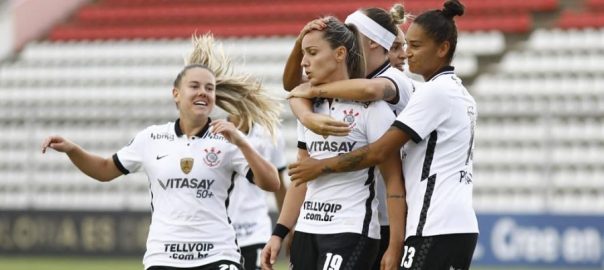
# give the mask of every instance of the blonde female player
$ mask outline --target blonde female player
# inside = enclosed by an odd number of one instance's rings
[[[271,234],[272,225],[266,200],[267,194],[244,176],[239,174],[235,176],[233,189],[230,194],[228,213],[236,232],[237,239],[244,261],[243,267],[247,270],[260,269],[260,253]],[[206,64],[217,75],[217,89],[225,88],[230,89],[237,86],[242,87],[241,82],[250,77],[244,74],[236,75],[231,68],[231,59],[224,53],[221,44],[215,42],[211,35],[205,35],[201,37],[193,37],[194,49],[186,63]],[[226,118],[235,125],[244,133],[254,148],[277,168],[281,180],[286,164],[284,153],[285,144],[283,136],[279,130],[273,130],[273,137],[268,130],[260,124],[243,121],[241,116],[231,114]],[[285,188],[282,180],[280,191],[274,193],[280,211],[285,193]],[[260,85],[251,83],[246,87],[260,89]],[[261,100],[268,100],[273,98],[265,95]],[[234,76],[240,79],[234,80]]]
[[[194,64],[185,66],[175,79],[172,95],[179,111],[179,118],[174,122],[151,126],[138,133],[131,142],[111,157],[104,158],[86,151],[76,144],[59,136],[51,136],[44,140],[42,152],[50,148],[66,153],[77,168],[98,181],[110,181],[123,174],[144,170],[148,177],[152,199],[152,220],[147,241],[147,249],[143,261],[145,269],[153,270],[174,269],[223,270],[241,269],[241,256],[235,239],[235,232],[227,216],[228,194],[233,184],[234,174],[245,175],[258,186],[271,192],[280,188],[276,169],[258,153],[232,123],[222,120],[211,120],[209,115],[216,103],[220,102],[231,113],[247,116],[245,120],[267,123],[270,129],[275,125],[277,120],[273,105],[257,98],[259,93],[245,87],[226,89],[217,89],[216,77],[205,65]],[[253,109],[251,114],[242,114],[236,102],[242,103]],[[247,97],[233,99],[240,96]]]

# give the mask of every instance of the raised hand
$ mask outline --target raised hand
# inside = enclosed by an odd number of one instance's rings
[[[66,153],[71,151],[76,148],[76,145],[70,141],[60,136],[50,136],[45,139],[44,140],[41,147],[42,153],[46,152],[47,148],[51,148],[59,152],[61,152]]]
[[[213,120],[210,124],[210,131],[214,134],[221,134],[226,140],[235,145],[240,146],[245,139],[242,133],[236,128],[234,124],[223,119],[219,119],[217,120]]]

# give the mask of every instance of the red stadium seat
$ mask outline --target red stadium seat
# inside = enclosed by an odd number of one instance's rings
[[[586,0],[586,2],[585,4],[588,10],[604,10],[604,0]]]
[[[557,24],[557,26],[564,29],[575,28],[603,27],[604,27],[604,11],[584,12],[577,12],[567,11],[562,14]]]
[[[196,28],[200,32],[211,31],[220,36],[226,36],[268,35],[295,35],[307,21],[325,15],[334,15],[343,20],[349,14],[358,8],[374,6],[388,8],[394,2],[383,0],[362,0],[340,1],[313,0],[302,2],[290,0],[263,0],[251,2],[244,0],[210,0],[201,2],[192,0],[133,0],[129,1],[111,0],[102,0],[81,8],[76,13],[73,20],[52,30],[49,38],[56,40],[85,38],[96,39],[128,38],[129,33],[134,38],[158,38],[189,37]],[[457,20],[461,31],[499,30],[504,32],[519,33],[529,31],[532,26],[530,12],[553,10],[558,6],[557,0],[510,0],[506,1],[492,0],[465,0],[466,14]],[[414,14],[443,6],[441,0],[408,0],[404,2],[407,10]]]

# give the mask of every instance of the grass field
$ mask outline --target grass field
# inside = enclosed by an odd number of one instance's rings
[[[62,257],[0,257],[0,270],[108,270],[142,270],[143,268],[140,258],[102,258]],[[544,270],[546,269],[524,268],[526,267],[519,268],[501,267],[497,268],[481,267],[472,267],[472,270]],[[287,270],[287,265],[285,261],[280,261],[275,269],[280,270]]]
[[[7,257],[0,257],[0,270],[109,270],[143,270],[142,258],[102,258],[62,257],[17,257],[13,258]],[[279,263],[276,269],[279,270],[287,270],[287,265],[284,261]]]

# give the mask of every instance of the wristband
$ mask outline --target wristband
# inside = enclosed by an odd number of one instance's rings
[[[283,239],[289,233],[290,229],[283,225],[279,223],[278,222],[275,226],[273,231],[272,234],[273,235],[277,236]]]

